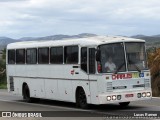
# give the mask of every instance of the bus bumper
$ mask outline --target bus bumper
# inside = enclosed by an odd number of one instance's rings
[[[131,92],[132,91],[126,92],[121,93],[123,92],[117,92],[113,93],[113,92],[111,93],[101,94],[98,96],[99,100],[99,103],[102,104],[116,103],[123,102],[135,101],[144,100],[150,100],[152,98],[152,94],[151,90],[145,90],[141,91],[137,91]]]

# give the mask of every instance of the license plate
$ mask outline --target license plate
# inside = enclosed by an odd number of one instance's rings
[[[135,96],[132,94],[126,94],[125,96],[126,98]]]

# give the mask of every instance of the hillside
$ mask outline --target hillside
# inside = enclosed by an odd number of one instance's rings
[[[7,45],[8,44],[14,42],[15,42],[15,40],[11,38],[5,37],[0,37],[0,50],[4,49]]]
[[[85,33],[81,33],[83,34],[73,35],[64,35],[60,34],[58,35],[54,35],[42,37],[25,37],[18,39],[14,39],[6,37],[0,37],[0,50],[4,49],[7,45],[8,44],[13,42],[22,41],[27,41],[38,40],[36,41],[41,40],[60,40],[68,38],[81,38],[88,37],[97,36],[95,34]]]
[[[40,40],[60,40],[68,38],[80,38],[89,37],[96,36],[96,34],[84,33],[76,35],[62,35],[64,34],[55,35],[40,37],[23,37],[19,39],[14,39],[6,37],[0,37],[0,50],[5,48],[7,45],[8,44],[14,42],[21,41],[25,41]],[[146,42],[147,48],[151,48],[154,47],[159,48],[160,46],[160,35],[149,36],[143,35],[137,35],[133,36],[130,37],[140,39],[146,40]]]
[[[154,47],[155,47],[159,48],[160,46],[160,35],[149,36],[141,35],[137,35],[135,36],[130,36],[133,38],[142,39],[146,41],[147,48]]]

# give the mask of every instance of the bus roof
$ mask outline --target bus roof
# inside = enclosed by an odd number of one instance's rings
[[[44,47],[53,46],[67,46],[72,45],[89,46],[96,46],[102,44],[112,43],[121,42],[145,42],[145,40],[131,38],[118,36],[96,36],[94,37],[78,38],[74,38],[59,40],[45,40],[41,41],[43,40],[37,41],[27,41],[11,43],[7,45],[7,49],[13,49],[30,48]]]

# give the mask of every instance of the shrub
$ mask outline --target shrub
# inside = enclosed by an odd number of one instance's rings
[[[151,52],[148,53],[148,64],[151,71],[151,84],[152,88],[153,96],[160,96],[160,48],[156,49],[155,51]]]

